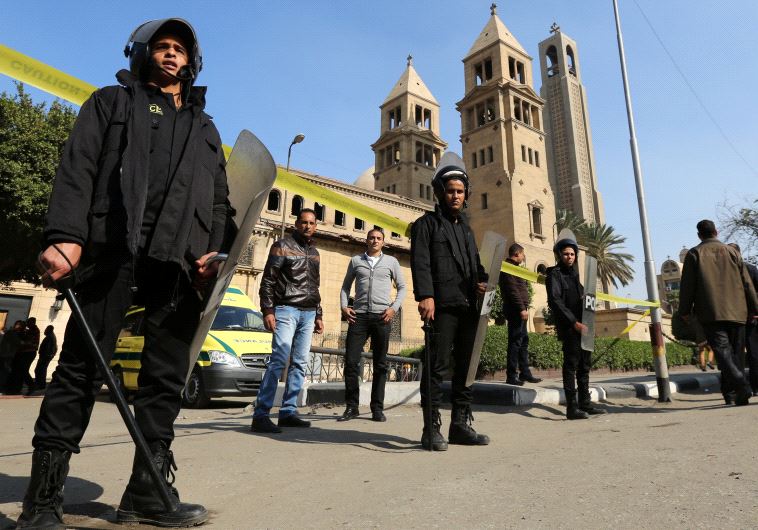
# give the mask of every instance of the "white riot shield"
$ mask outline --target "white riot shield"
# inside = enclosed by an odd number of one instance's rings
[[[595,258],[585,254],[584,296],[583,300],[582,323],[587,327],[587,331],[582,334],[581,341],[581,348],[588,351],[594,351],[595,323],[596,300],[597,270],[597,262]]]
[[[490,313],[498,282],[500,271],[506,252],[507,239],[494,232],[488,230],[484,235],[479,255],[481,263],[488,275],[487,290],[482,300],[479,319],[465,385],[470,386],[474,382],[480,359],[481,352],[486,335]]]

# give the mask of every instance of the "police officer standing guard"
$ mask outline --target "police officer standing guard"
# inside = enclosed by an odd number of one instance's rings
[[[422,320],[430,321],[434,329],[429,363],[424,363],[421,385],[422,407],[430,402],[432,410],[431,424],[425,414],[422,436],[422,447],[439,451],[447,450],[448,443],[441,433],[441,416],[439,411],[442,395],[440,386],[449,366],[451,354],[454,359],[454,372],[452,376],[452,414],[449,432],[449,443],[465,445],[488,445],[489,437],[476,433],[471,424],[474,418],[471,412],[472,391],[466,382],[479,315],[477,308],[478,295],[485,293],[487,276],[481,265],[474,235],[462,211],[469,195],[469,178],[459,157],[449,153],[444,156],[432,180],[432,185],[438,202],[434,212],[428,212],[413,223],[411,239],[411,265],[415,297]],[[428,383],[427,371],[431,372],[431,387]]]
[[[202,505],[179,503],[178,491],[171,485],[176,467],[170,447],[189,363],[189,346],[199,321],[201,302],[194,288],[201,288],[217,271],[217,263],[206,265],[208,258],[227,248],[231,234],[226,173],[219,134],[205,111],[205,87],[192,87],[202,66],[200,47],[190,23],[178,18],[146,22],[134,31],[124,52],[129,56],[130,71],[122,70],[116,75],[120,85],[99,89],[84,103],[66,145],[52,191],[44,233],[48,245],[41,256],[46,286],[73,271],[78,277],[77,293],[83,312],[107,361],[111,357],[127,309],[132,303],[144,305],[144,346],[134,405],[136,421],[150,447],[156,467],[165,475],[178,508],[168,512],[148,471],[149,463],[135,456],[132,473],[117,512],[119,522],[188,527],[204,523],[209,516]],[[31,479],[17,528],[63,528],[62,513],[63,491],[71,454],[78,452],[102,379],[75,319],[68,321],[59,362],[46,394],[34,429]]]

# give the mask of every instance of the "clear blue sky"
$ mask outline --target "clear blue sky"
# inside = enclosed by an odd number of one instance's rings
[[[441,135],[460,154],[460,119],[454,104],[464,96],[462,59],[489,18],[490,0],[280,1],[201,2],[188,0],[172,5],[136,0],[126,3],[81,1],[67,3],[34,1],[6,3],[0,22],[0,42],[96,85],[113,84],[115,71],[127,65],[121,51],[132,29],[144,20],[179,15],[195,24],[203,50],[205,66],[198,83],[209,85],[208,107],[226,143],[232,143],[240,129],[249,128],[265,142],[279,163],[286,163],[287,146],[296,133],[305,133],[306,140],[294,148],[292,166],[349,182],[374,163],[370,145],[379,137],[379,106],[405,68],[406,55],[413,54],[415,67],[441,105]],[[621,12],[656,266],[683,247],[696,244],[694,224],[703,216],[718,220],[718,203],[758,196],[758,108],[755,104],[758,68],[754,67],[758,3],[753,0],[705,2],[674,0],[620,0]],[[587,92],[599,183],[605,202],[607,222],[628,238],[628,249],[636,258],[637,276],[633,285],[618,290],[621,295],[645,296],[642,248],[611,0],[500,0],[497,14],[537,62],[537,46],[555,20],[566,34],[576,40]],[[637,2],[647,16],[699,96],[746,163],[731,148],[692,95],[646,23]],[[0,90],[13,90],[10,79],[0,76]],[[34,99],[49,100],[48,96],[32,89]],[[539,90],[539,66],[535,64],[535,88]]]

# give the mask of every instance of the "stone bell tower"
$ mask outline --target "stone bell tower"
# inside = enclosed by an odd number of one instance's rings
[[[434,201],[431,185],[431,178],[438,162],[447,145],[439,136],[439,105],[414,68],[412,58],[409,54],[405,70],[380,107],[381,113],[380,137],[371,147],[375,154],[375,189],[430,203]]]
[[[555,263],[552,251],[555,216],[554,196],[549,181],[542,113],[545,101],[533,89],[532,59],[500,19],[493,3],[490,19],[464,58],[465,96],[457,105],[462,121],[461,139],[463,156],[472,185],[468,213],[478,242],[486,230],[494,230],[507,238],[509,245],[515,241],[525,248],[527,268],[535,272]],[[535,289],[534,307],[537,313],[546,305],[545,289]]]
[[[598,188],[586,95],[581,79],[581,72],[577,43],[560,31],[560,27],[554,23],[551,28],[551,36],[539,44],[540,63],[542,80],[541,95],[547,102],[545,113],[545,129],[548,134],[548,160],[551,182],[556,198],[556,209],[570,211],[589,222],[597,224],[604,223],[604,214],[602,200]]]

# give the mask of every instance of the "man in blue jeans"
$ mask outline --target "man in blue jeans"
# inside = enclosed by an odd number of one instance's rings
[[[400,307],[406,292],[405,282],[397,259],[382,252],[384,241],[384,233],[380,228],[374,228],[368,232],[366,252],[351,259],[341,289],[341,312],[349,324],[346,341],[345,374],[345,390],[346,410],[337,421],[346,421],[359,416],[359,376],[361,353],[366,340],[371,336],[371,343],[373,363],[373,377],[370,407],[372,412],[372,420],[380,422],[387,421],[383,411],[385,386],[387,374],[386,358],[392,321]],[[348,304],[351,287],[355,281],[355,298],[351,308]],[[397,291],[393,301],[391,294],[393,281]]]
[[[312,334],[323,332],[322,310],[320,304],[320,257],[313,240],[317,227],[315,211],[303,208],[299,213],[293,234],[278,241],[272,245],[264,271],[259,292],[265,328],[273,332],[272,354],[257,397],[251,428],[252,432],[267,433],[281,433],[281,427],[310,427],[310,422],[301,419],[297,413],[297,398],[305,379],[305,372],[309,357]],[[277,425],[271,421],[269,415],[275,398],[278,382],[289,359],[290,363]]]

